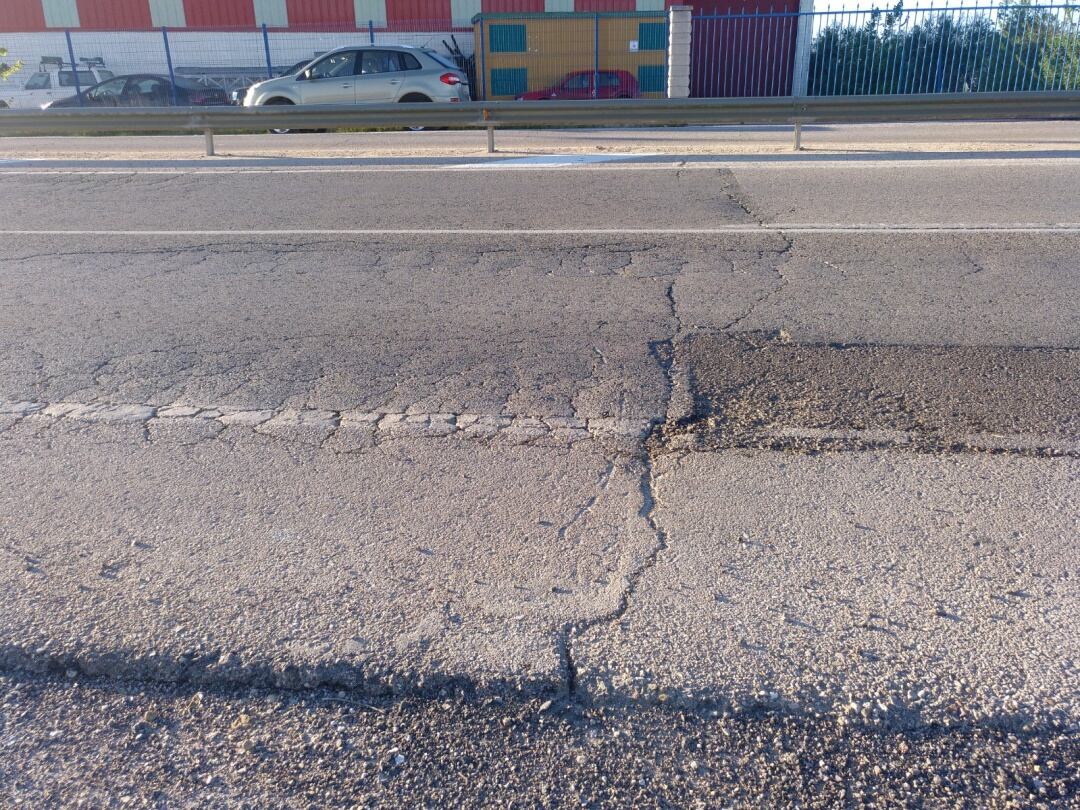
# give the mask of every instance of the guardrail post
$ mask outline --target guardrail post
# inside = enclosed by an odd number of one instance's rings
[[[691,71],[690,54],[692,35],[692,6],[676,5],[668,8],[667,87],[667,98],[688,98],[690,94],[690,75]]]
[[[204,130],[204,134],[206,151],[206,156],[210,157],[215,155],[215,148],[213,136],[213,131],[208,128]]]
[[[813,36],[814,8],[814,0],[800,0],[799,11],[797,25],[794,70],[792,78],[792,96],[798,98],[806,97],[808,90],[810,55]],[[796,122],[794,126],[794,151],[801,151],[801,124]]]
[[[489,124],[487,127],[487,150],[489,154],[495,153],[495,139],[494,126]],[[490,110],[486,109],[482,110],[481,116],[484,121],[490,121],[491,117]]]
[[[273,78],[273,72],[271,54],[268,36],[268,32],[266,23],[263,23],[261,27],[262,33],[267,71],[267,78]]]
[[[65,33],[66,41],[75,84],[76,94],[79,101],[79,107],[85,106],[85,101],[81,94],[81,85],[79,77],[70,30],[65,29]]]
[[[161,29],[171,89],[171,97],[173,106],[179,106],[178,93],[175,77],[173,64],[167,31],[167,28],[163,26]]]

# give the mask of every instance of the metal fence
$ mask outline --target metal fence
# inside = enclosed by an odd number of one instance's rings
[[[923,93],[1039,91],[1071,90],[1080,85],[1080,6],[1006,4],[991,6],[905,8],[900,3],[891,9],[815,13],[807,93],[820,96]]]
[[[668,30],[665,12],[565,13],[480,14],[469,23],[438,20],[385,25],[374,21],[308,28],[183,29],[150,31],[52,31],[36,34],[5,34],[3,44],[25,68],[0,87],[18,97],[23,87],[67,65],[65,91],[69,96],[101,76],[100,72],[172,74],[226,90],[239,89],[341,45],[404,44],[433,48],[456,59],[469,74],[473,98],[488,100],[514,99],[523,96],[569,99],[665,96],[668,65]],[[931,93],[1059,91],[1080,88],[1080,6],[1067,4],[905,8],[900,4],[887,8],[848,8],[801,14],[790,12],[707,14],[693,16],[691,46],[691,96],[702,97],[832,96]]]
[[[9,61],[21,61],[24,68],[1,87],[13,96],[16,106],[29,106],[17,103],[27,86],[46,81],[45,75],[64,68],[64,84],[70,96],[97,80],[99,67],[114,75],[144,73],[184,78],[224,90],[242,89],[253,83],[285,72],[297,63],[342,46],[395,44],[431,48],[448,56],[473,54],[473,28],[469,25],[456,25],[447,20],[421,20],[387,26],[377,21],[312,29],[255,27],[200,29],[192,28],[143,31],[93,31],[77,30],[3,35],[3,43],[10,53]],[[71,63],[79,66],[79,71],[71,71]]]
[[[778,12],[694,16],[691,93],[698,97],[812,96],[1068,90],[1080,87],[1080,5],[931,6],[906,8],[899,2],[893,7],[846,8],[805,13]],[[797,71],[797,41],[800,29],[809,35],[808,61],[802,78]]]

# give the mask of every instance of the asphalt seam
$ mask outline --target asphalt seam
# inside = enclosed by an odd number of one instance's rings
[[[576,417],[462,413],[424,413],[282,408],[254,410],[223,406],[209,407],[178,403],[164,406],[135,403],[100,403],[9,401],[0,400],[0,415],[17,419],[60,420],[81,423],[140,425],[151,444],[158,428],[209,426],[212,439],[226,427],[244,427],[265,435],[317,444],[321,449],[336,450],[368,446],[395,439],[459,437],[482,440],[501,438],[518,444],[551,439],[567,444],[584,439],[608,438],[643,441],[658,420],[605,417],[583,418]],[[351,442],[343,448],[335,446],[334,439]]]
[[[981,452],[1044,456],[1080,456],[1080,438],[1050,435],[973,433],[944,436],[935,433],[891,429],[793,426],[761,426],[748,433],[704,435],[698,430],[706,420],[669,412],[666,418],[567,417],[508,414],[387,412],[285,408],[243,409],[231,406],[201,406],[181,403],[159,406],[141,403],[94,403],[0,400],[0,417],[7,417],[2,433],[20,421],[139,426],[143,440],[152,445],[171,428],[191,429],[196,442],[216,439],[227,428],[246,428],[264,436],[310,444],[331,452],[350,452],[396,440],[426,438],[459,438],[475,440],[497,440],[512,444],[539,443],[565,445],[588,439],[616,442],[622,449],[644,461],[663,454],[713,451],[725,449],[759,449],[797,452],[887,450],[926,452]],[[674,363],[670,339],[653,344],[651,352],[669,380],[664,408],[670,410],[674,403],[685,408],[683,387]]]

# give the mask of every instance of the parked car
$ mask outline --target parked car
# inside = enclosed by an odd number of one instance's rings
[[[317,58],[317,55],[300,61],[283,70],[278,73],[278,77],[289,76],[293,76]],[[244,87],[230,91],[230,99],[233,104],[242,105],[246,94],[251,85],[250,84]]]
[[[636,78],[629,71],[620,70],[574,71],[567,75],[558,83],[546,89],[528,92],[517,96],[517,100],[536,100],[559,99],[565,100],[586,99],[637,98],[640,94]],[[598,83],[594,95],[594,80],[598,77]]]
[[[466,75],[450,60],[432,50],[406,46],[356,46],[336,49],[313,61],[297,73],[256,83],[249,88],[242,101],[245,107],[279,104],[349,104],[407,102],[457,102],[470,99]]]
[[[0,82],[0,106],[16,109],[39,109],[53,100],[66,97],[76,91],[76,75],[81,90],[114,77],[114,73],[104,67],[104,62],[99,59],[87,59],[80,65],[77,72],[70,67],[64,68],[64,62],[58,57],[43,57],[36,71],[31,73],[18,73],[5,82]]]
[[[54,101],[45,106],[51,109],[65,107],[136,107],[225,105],[230,102],[226,90],[207,87],[191,80],[177,79],[174,84],[168,77],[148,74],[136,74],[125,76],[118,76],[90,87],[77,95]]]

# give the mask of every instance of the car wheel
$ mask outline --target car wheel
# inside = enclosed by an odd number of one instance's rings
[[[416,94],[406,96],[400,100],[400,103],[430,103],[432,100],[428,97]],[[416,132],[423,131],[427,128],[423,126],[411,126],[405,128],[409,131]]]
[[[266,106],[273,105],[293,105],[293,102],[284,98],[274,98],[266,101]],[[293,130],[285,128],[279,128],[277,129],[270,129],[269,132],[273,134],[289,134]]]

